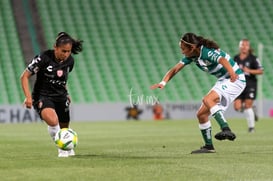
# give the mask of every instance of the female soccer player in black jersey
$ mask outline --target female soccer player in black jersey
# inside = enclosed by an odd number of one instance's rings
[[[82,51],[82,45],[83,41],[74,39],[68,34],[64,32],[60,32],[57,36],[54,46],[54,50],[47,50],[36,56],[34,58],[24,71],[21,76],[21,83],[22,87],[25,97],[24,103],[27,108],[32,108],[32,105],[40,116],[48,125],[48,132],[53,139],[57,131],[61,128],[69,128],[70,117],[69,106],[71,100],[68,94],[67,87],[68,74],[73,70],[74,63],[74,59],[70,54],[77,54]],[[68,151],[59,150],[59,157],[66,157],[75,155],[74,150]],[[29,87],[29,78],[36,73],[36,80],[31,94]]]
[[[255,113],[253,109],[253,103],[256,98],[257,90],[257,80],[256,75],[260,75],[263,74],[263,68],[260,62],[257,57],[253,55],[253,52],[248,39],[242,39],[239,44],[239,54],[237,54],[234,58],[234,59],[242,70],[243,70],[246,78],[246,87],[242,93],[235,99],[234,104],[234,108],[236,111],[240,111],[244,112],[247,121],[248,127],[248,132],[250,133],[254,132],[255,124]]]

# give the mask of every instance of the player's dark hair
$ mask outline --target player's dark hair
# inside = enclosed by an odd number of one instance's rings
[[[61,33],[57,33],[59,34],[57,35],[55,44],[57,47],[63,44],[70,43],[72,44],[72,48],[71,52],[74,54],[77,54],[83,50],[83,41],[81,40],[77,40],[72,38],[70,35],[65,32],[59,32]]]
[[[254,54],[254,49],[251,47],[250,40],[246,38],[242,39],[241,39],[240,43],[243,41],[249,42],[250,47],[249,52],[249,54]]]
[[[187,46],[191,47],[190,46],[196,45],[198,47],[202,46],[202,45],[208,48],[219,49],[219,47],[217,43],[211,40],[205,38],[201,36],[197,36],[196,34],[192,33],[187,33],[183,35],[181,39],[181,42],[184,42]]]

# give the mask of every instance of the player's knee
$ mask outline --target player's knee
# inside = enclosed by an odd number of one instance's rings
[[[237,111],[241,111],[242,109],[242,107],[237,105],[234,105],[234,110]]]
[[[215,101],[208,96],[204,96],[206,97],[203,97],[202,101],[205,106],[209,108],[211,108],[213,104],[214,106],[216,102],[217,101]]]
[[[245,105],[245,107],[243,108],[247,109],[252,108],[252,105]]]
[[[197,117],[200,123],[202,123],[208,120],[208,116],[210,115],[203,113],[205,112],[198,111],[196,114]]]
[[[42,119],[50,126],[55,126],[59,124],[58,117],[55,111],[56,110],[54,110],[50,108],[46,108],[42,110],[41,115]]]
[[[205,96],[204,98],[203,96],[202,103],[207,106],[209,102],[209,99]]]
[[[252,108],[253,106],[252,102],[246,102],[244,107],[246,108],[244,109]]]
[[[244,103],[243,103],[241,99],[235,99],[234,102],[233,107],[235,111],[241,111],[243,108]]]
[[[198,120],[202,119],[202,117],[203,117],[201,113],[197,112],[196,117],[197,115]]]

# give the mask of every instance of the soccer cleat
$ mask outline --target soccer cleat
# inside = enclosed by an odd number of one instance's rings
[[[70,156],[68,155],[68,151],[63,150],[59,149],[58,150],[58,157],[66,157]]]
[[[248,129],[249,134],[250,133],[254,133],[255,132],[255,128],[252,127]]]
[[[195,154],[210,153],[216,153],[216,152],[214,148],[212,145],[205,145],[206,146],[202,146],[200,149],[192,151],[191,154]]]
[[[68,152],[68,156],[75,156],[75,152],[73,149],[66,151]]]
[[[218,140],[223,140],[227,139],[231,141],[235,140],[236,139],[236,135],[232,132],[229,130],[224,130],[220,132],[215,135],[215,138]]]

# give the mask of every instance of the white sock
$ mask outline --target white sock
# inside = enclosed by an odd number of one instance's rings
[[[200,130],[204,130],[210,128],[211,127],[211,123],[210,120],[205,123],[201,124],[199,122],[199,126]]]
[[[254,128],[255,126],[255,119],[254,112],[252,108],[249,108],[247,109],[244,110],[245,117],[246,115],[247,123],[249,128]]]
[[[57,125],[53,126],[48,126],[48,129],[49,135],[52,137],[53,141],[56,134],[60,129],[60,127],[58,123]]]
[[[221,111],[223,112],[220,106],[218,105],[216,105],[212,107],[211,106],[210,111],[211,115],[213,116],[216,112]]]

